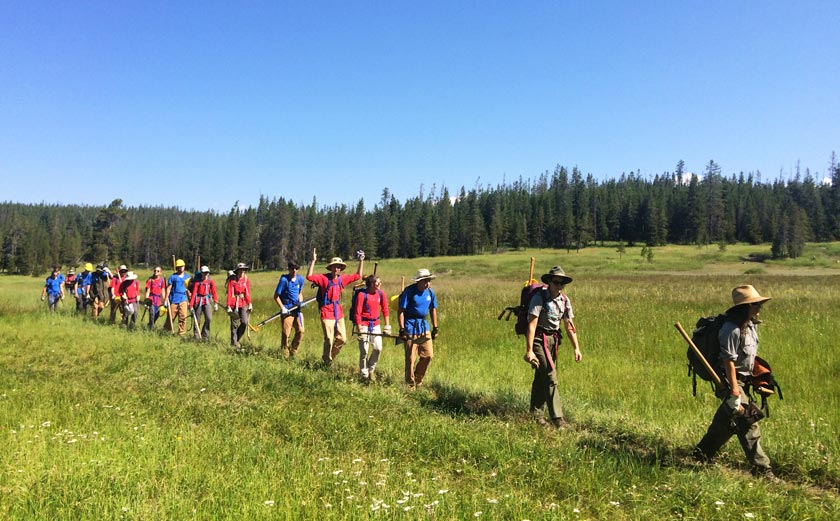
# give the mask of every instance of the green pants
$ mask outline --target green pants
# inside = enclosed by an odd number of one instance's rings
[[[549,419],[553,420],[563,418],[563,412],[557,389],[556,352],[560,342],[560,336],[545,334],[538,331],[535,335],[533,346],[533,351],[539,362],[539,367],[535,370],[534,379],[532,384],[530,405],[531,411],[540,411],[547,404]]]

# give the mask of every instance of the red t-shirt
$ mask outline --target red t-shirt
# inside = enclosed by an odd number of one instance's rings
[[[127,303],[133,303],[137,301],[139,291],[139,287],[136,279],[132,280],[126,280],[121,283],[119,289],[120,296],[125,299]]]
[[[380,317],[389,317],[388,299],[380,288],[373,293],[368,292],[367,290],[358,292],[356,296],[355,309],[355,323],[361,326],[371,327],[380,324]]]
[[[343,310],[340,303],[341,293],[342,289],[354,282],[360,280],[361,276],[358,274],[344,275],[346,274],[339,275],[337,280],[333,281],[333,274],[313,274],[306,279],[314,283],[320,288],[318,304],[320,311],[321,319],[335,320],[339,320],[343,319]]]

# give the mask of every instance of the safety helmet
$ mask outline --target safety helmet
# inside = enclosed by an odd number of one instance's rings
[[[185,267],[185,261],[182,259],[177,259],[175,263],[175,267]]]
[[[93,264],[89,262],[87,263],[86,263],[84,267],[84,271],[88,271],[89,272],[94,270]]]

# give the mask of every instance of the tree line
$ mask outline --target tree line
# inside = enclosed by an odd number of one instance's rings
[[[8,273],[41,274],[53,265],[78,266],[82,261],[169,266],[173,255],[193,264],[197,262],[217,268],[229,268],[244,260],[257,269],[284,269],[289,258],[304,263],[314,247],[327,256],[351,257],[360,248],[371,258],[466,255],[527,247],[577,249],[608,241],[627,246],[677,244],[771,243],[773,257],[799,257],[806,241],[840,240],[840,167],[832,154],[829,169],[831,184],[818,182],[807,169],[803,175],[798,168],[790,180],[762,181],[760,172],[723,176],[719,165],[710,160],[701,176],[687,173],[681,160],[674,171],[648,178],[632,173],[600,182],[576,169],[559,166],[533,179],[460,190],[452,195],[446,187],[419,194],[400,203],[386,187],[372,209],[362,199],[353,205],[319,206],[315,197],[309,205],[263,196],[256,207],[241,208],[237,202],[228,212],[198,211],[159,206],[125,207],[119,198],[107,206],[0,203],[0,233],[3,238],[0,270]]]

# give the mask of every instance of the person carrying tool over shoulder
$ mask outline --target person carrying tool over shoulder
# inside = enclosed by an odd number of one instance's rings
[[[64,275],[60,273],[61,270],[59,266],[54,266],[51,275],[46,278],[44,286],[42,290],[41,301],[44,301],[47,297],[49,298],[48,305],[49,310],[52,312],[56,311],[58,306],[59,302],[64,300],[64,289],[65,279]]]
[[[177,312],[178,322],[178,335],[183,336],[186,331],[186,323],[189,312],[189,307],[190,293],[188,287],[190,279],[189,275],[185,270],[185,262],[181,259],[177,259],[175,263],[175,272],[169,277],[167,285],[164,305],[168,304],[174,307],[172,311]]]
[[[573,321],[574,315],[570,301],[564,292],[565,286],[572,282],[572,278],[566,275],[560,266],[553,266],[540,280],[548,286],[533,294],[528,311],[528,328],[526,334],[526,349],[524,360],[534,367],[534,378],[532,384],[530,402],[530,410],[539,423],[547,425],[542,408],[547,405],[550,423],[560,429],[568,424],[565,418],[557,389],[558,381],[556,366],[558,358],[558,348],[563,338],[559,326],[563,325],[573,348],[575,361],[580,362],[582,358],[576,331]]]
[[[354,323],[358,325],[359,331],[359,350],[360,354],[359,365],[361,377],[372,381],[375,380],[374,371],[382,350],[382,334],[391,334],[389,319],[388,299],[381,287],[381,279],[375,275],[371,275],[365,278],[365,291],[360,291],[356,294]],[[384,326],[380,326],[380,318],[384,319]]]
[[[253,309],[251,297],[251,292],[250,281],[245,272],[250,268],[244,263],[240,263],[236,266],[234,275],[229,277],[226,286],[226,295],[227,311],[230,317],[230,322],[231,346],[240,348],[242,339],[246,334],[249,321],[250,313]]]
[[[365,254],[361,250],[357,252],[359,263],[356,274],[346,275],[341,273],[347,266],[340,257],[333,257],[326,267],[328,274],[314,274],[314,269],[317,258],[314,248],[306,279],[318,286],[318,302],[324,338],[322,358],[325,364],[330,364],[338,354],[346,342],[347,335],[344,320],[344,313],[340,301],[342,290],[348,285],[362,278]]]
[[[727,321],[721,326],[718,336],[720,347],[720,367],[728,388],[705,434],[693,451],[693,456],[699,461],[704,462],[711,461],[720,449],[733,435],[737,435],[754,475],[773,478],[770,460],[761,447],[761,433],[758,421],[747,425],[739,425],[738,418],[752,402],[750,391],[754,367],[758,351],[759,340],[757,332],[758,318],[762,305],[771,299],[760,295],[752,285],[741,285],[732,290],[733,306],[726,311]]]
[[[197,340],[209,340],[210,336],[210,330],[213,311],[218,311],[218,296],[215,282],[210,275],[210,271],[208,266],[201,266],[199,276],[193,281],[192,294],[190,305],[194,312],[195,322],[193,326],[194,331],[194,335]],[[199,319],[203,316],[204,320],[200,330],[199,329]]]
[[[274,299],[283,314],[282,321],[281,346],[284,357],[293,357],[297,354],[304,332],[304,319],[301,308],[305,307],[302,291],[305,281],[303,276],[298,273],[300,266],[296,260],[290,260],[287,265],[289,272],[281,276],[275,291]],[[289,339],[294,328],[294,336]],[[292,312],[288,310],[297,307]]]

